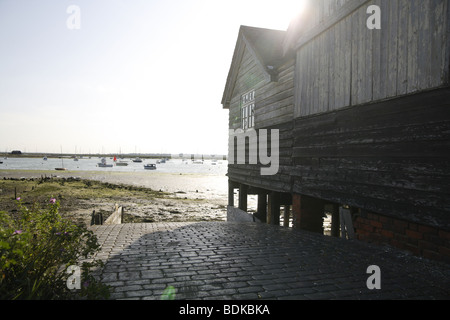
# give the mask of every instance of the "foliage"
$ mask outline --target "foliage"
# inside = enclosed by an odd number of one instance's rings
[[[172,286],[168,286],[164,291],[162,295],[161,296],[161,300],[175,300],[176,294],[176,289]]]
[[[18,214],[13,216],[5,212],[0,212],[0,299],[97,299],[109,297],[109,291],[107,287],[97,281],[91,274],[92,269],[101,266],[101,261],[86,262],[99,248],[96,236],[84,226],[78,225],[71,221],[62,217],[58,212],[60,204],[53,197],[43,208],[35,202],[30,209],[23,205],[19,197],[16,201],[18,206]],[[67,284],[68,275],[66,271],[70,265],[80,265],[81,271],[81,290],[69,290]],[[81,265],[80,261],[85,260]]]

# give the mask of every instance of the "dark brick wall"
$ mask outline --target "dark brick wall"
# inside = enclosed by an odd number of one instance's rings
[[[409,221],[383,215],[362,211],[355,219],[354,224],[356,235],[359,240],[376,243],[385,243],[410,252],[416,255],[435,260],[450,262],[450,231]]]

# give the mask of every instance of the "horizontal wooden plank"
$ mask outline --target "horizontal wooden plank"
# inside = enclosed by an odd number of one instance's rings
[[[447,172],[446,178],[435,172],[425,175],[410,171],[404,170],[399,165],[392,162],[390,167],[384,166],[383,170],[377,167],[373,167],[369,169],[362,169],[362,167],[357,161],[353,162],[353,168],[347,168],[335,163],[326,165],[320,160],[320,166],[312,168],[309,166],[303,166],[297,165],[291,170],[291,175],[301,180],[315,180],[326,181],[339,184],[344,183],[350,183],[363,184],[377,188],[384,187],[401,189],[406,191],[413,190],[434,193],[443,197],[450,198],[447,193],[450,189],[450,173]]]
[[[405,189],[394,187],[380,186],[376,186],[360,183],[341,181],[338,182],[322,180],[311,180],[304,178],[302,179],[296,179],[294,183],[294,191],[300,188],[304,194],[308,194],[308,189],[313,189],[345,194],[349,197],[354,198],[362,197],[375,199],[379,202],[387,201],[393,203],[407,203],[412,205],[415,207],[428,208],[443,211],[450,211],[450,198],[434,193],[417,190]]]
[[[242,168],[239,169],[235,166],[229,168],[228,177],[230,180],[257,188],[265,189],[271,191],[286,192],[290,193],[292,184],[290,174],[280,174],[272,176],[261,176],[259,170],[255,170]],[[280,167],[280,171],[284,171],[283,167]]]
[[[415,175],[422,176],[424,180],[426,176],[432,178],[436,177],[441,177],[445,179],[450,178],[450,161],[446,158],[400,158],[364,158],[359,157],[353,158],[332,158],[321,158],[315,162],[313,164],[318,166],[324,166],[334,168],[334,170],[356,170],[382,172],[391,173],[394,177],[398,174]],[[309,168],[312,164],[307,160],[294,163],[294,165],[305,166]]]
[[[399,98],[386,100],[361,106],[357,106],[321,115],[317,115],[309,117],[299,118],[295,120],[295,135],[299,132],[305,132],[309,131],[308,134],[312,134],[334,126],[341,132],[349,130],[361,130],[374,127],[378,128],[398,126],[404,124],[419,124],[435,122],[439,122],[443,119],[448,119],[448,115],[450,87],[428,91]]]
[[[380,154],[386,157],[440,157],[449,157],[450,141],[436,141],[431,144],[425,140],[420,142],[407,142],[384,144],[353,144],[351,147],[347,146],[325,146],[303,147],[295,147],[293,151],[293,157],[328,157],[332,155],[336,157],[353,157],[357,156],[362,157],[373,157]]]
[[[334,132],[327,131],[313,135],[308,135],[310,138],[306,141],[302,142],[302,147],[311,148],[341,145],[351,148],[355,145],[362,145],[367,144],[375,148],[379,145],[405,143],[399,150],[404,150],[408,143],[415,143],[428,142],[432,143],[439,140],[450,140],[450,121],[444,122],[410,126],[406,125],[396,127],[362,130],[347,131],[339,133],[335,130],[329,129]]]
[[[317,198],[340,204],[346,204],[358,208],[362,208],[366,210],[384,214],[388,216],[392,216],[419,223],[435,226],[439,228],[448,228],[449,222],[448,210],[441,210],[428,206],[418,206],[411,202],[405,201],[390,201],[385,199],[381,200],[371,196],[371,193],[367,194],[360,192],[356,194],[352,194],[345,190],[341,193],[334,188],[332,190],[321,187],[309,187],[296,181],[293,187],[293,193],[308,195]],[[402,197],[398,199],[404,199]]]

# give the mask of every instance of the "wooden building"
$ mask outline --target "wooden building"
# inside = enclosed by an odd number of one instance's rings
[[[279,224],[281,211],[293,216],[293,227],[322,233],[324,212],[328,211],[333,215],[332,234],[338,236],[346,230],[350,235],[362,240],[388,243],[427,257],[450,261],[450,0],[314,0],[285,32],[244,26],[240,29],[222,101],[223,107],[229,110],[230,154],[236,156],[239,146],[231,133],[239,131],[248,136],[260,133],[262,129],[279,133],[279,165],[278,174],[263,176],[260,170],[265,165],[248,161],[241,163],[229,158],[229,207],[235,207],[234,192],[238,190],[238,207],[247,212],[247,194],[258,194],[258,209],[255,215],[260,221]],[[261,138],[256,145],[248,138],[244,151],[249,153],[260,148]],[[379,18],[379,28],[369,28],[369,22]]]

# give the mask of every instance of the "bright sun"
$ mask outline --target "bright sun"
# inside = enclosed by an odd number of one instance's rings
[[[298,16],[304,8],[308,0],[276,0],[278,1],[261,0],[260,3],[261,9],[265,11],[264,13],[261,12],[264,17],[265,23],[262,27],[271,27],[279,29],[286,30],[292,20]]]

